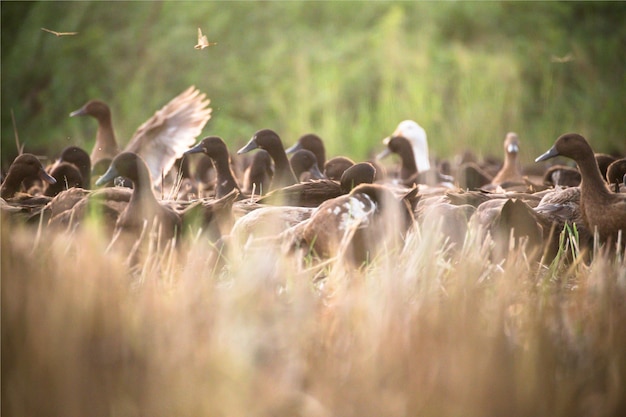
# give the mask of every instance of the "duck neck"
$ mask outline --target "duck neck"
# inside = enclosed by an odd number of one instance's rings
[[[96,141],[91,156],[92,164],[103,158],[113,158],[119,151],[112,124],[111,115],[108,114],[97,116],[98,128],[96,136]]]
[[[280,186],[292,185],[298,182],[293,171],[284,151],[282,149],[279,151],[269,151],[271,156],[274,161],[275,167],[275,183]]]
[[[611,193],[606,183],[601,176],[600,170],[595,157],[591,154],[578,161],[577,164],[581,174],[581,182],[580,186],[581,192],[581,202],[583,199],[582,195],[593,196],[584,198],[595,198],[595,196],[606,196],[611,194]]]
[[[137,210],[137,212],[146,213],[150,212],[154,207],[160,205],[152,189],[152,185],[148,182],[150,181],[133,180],[133,185],[134,189],[129,202],[129,210]]]
[[[412,147],[416,167],[416,171],[422,172],[430,170],[430,164],[428,150],[428,146],[417,145]]]
[[[405,151],[400,154],[401,158],[401,171],[400,173],[402,181],[416,176],[419,172],[417,164],[412,150],[410,147]]]
[[[216,170],[217,178],[216,197],[220,198],[232,191],[234,189],[239,190],[239,187],[234,177],[230,164],[230,159],[227,155],[221,158],[212,159]]]

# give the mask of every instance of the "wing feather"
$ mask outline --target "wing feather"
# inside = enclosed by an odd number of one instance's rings
[[[193,145],[211,116],[212,109],[208,107],[210,100],[202,93],[193,86],[191,86],[160,109],[149,119],[139,127],[124,150],[137,153],[145,160],[149,168],[155,186],[160,184],[162,176],[167,174],[175,162],[189,147]]]

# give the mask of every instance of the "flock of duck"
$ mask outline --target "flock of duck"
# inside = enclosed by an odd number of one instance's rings
[[[286,252],[322,259],[340,257],[356,267],[373,258],[381,249],[400,248],[412,227],[437,225],[451,252],[463,246],[469,228],[475,226],[495,242],[491,256],[503,258],[513,245],[522,245],[528,254],[548,263],[559,251],[559,237],[564,228],[575,229],[581,248],[591,248],[595,237],[605,248],[623,247],[626,233],[626,159],[595,153],[586,138],[576,133],[563,134],[536,163],[560,156],[572,159],[578,167],[537,164],[534,173],[523,172],[517,159],[521,143],[516,133],[508,133],[504,141],[504,162],[479,162],[467,153],[456,163],[434,163],[429,156],[426,133],[415,121],[405,120],[381,143],[382,152],[372,161],[358,163],[341,155],[327,160],[323,140],[315,134],[305,134],[286,150],[278,133],[267,128],[255,132],[247,144],[232,157],[225,141],[216,135],[195,142],[212,114],[207,97],[192,86],[155,113],[153,117],[140,126],[126,147],[121,150],[115,137],[110,108],[104,103],[93,99],[69,116],[93,116],[99,123],[92,155],[77,146],[68,147],[46,168],[36,156],[23,152],[12,162],[1,185],[2,220],[46,226],[46,230],[74,230],[95,214],[112,238],[122,235],[131,244],[148,235],[169,242],[187,232],[203,230],[221,248],[236,244],[244,248],[278,245]],[[386,170],[379,160],[394,153],[399,160],[399,168]]]

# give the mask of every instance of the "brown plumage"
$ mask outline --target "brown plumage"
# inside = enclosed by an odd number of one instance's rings
[[[281,140],[277,133],[270,129],[263,129],[256,132],[245,146],[240,149],[237,153],[242,154],[258,148],[266,150],[269,154],[274,162],[275,170],[271,185],[271,189],[276,189],[297,183],[298,181],[294,173],[288,160]]]
[[[246,169],[244,173],[244,192],[248,194],[263,195],[269,191],[271,182],[274,174],[271,157],[268,152],[260,148],[254,155],[250,164]]]
[[[227,146],[221,138],[216,136],[210,136],[203,139],[194,147],[186,151],[183,155],[188,155],[198,153],[203,153],[211,158],[217,174],[215,191],[215,197],[219,199],[235,190],[241,194],[241,190],[236,180],[231,168],[231,161]]]
[[[502,167],[496,176],[492,179],[491,184],[494,185],[501,185],[505,183],[523,183],[523,178],[517,157],[519,152],[519,140],[517,134],[510,131],[506,136],[504,143],[505,159]]]
[[[415,197],[417,189],[411,189],[403,199],[397,199],[393,192],[381,185],[373,184],[361,184],[353,189],[350,193],[322,203],[314,212],[310,219],[285,232],[286,245],[293,249],[301,248],[322,258],[338,256],[356,267],[373,259],[381,248],[392,250],[399,247],[405,234],[414,222],[412,205],[407,201]]]
[[[328,179],[333,180],[339,181],[345,170],[354,165],[356,163],[349,158],[342,156],[337,156],[327,161],[324,165],[324,174]]]
[[[0,189],[0,196],[5,200],[12,197],[19,191],[24,181],[41,180],[46,183],[53,184],[57,181],[46,172],[40,161],[33,154],[25,153],[20,155],[14,160],[9,169]]]
[[[291,167],[296,177],[301,181],[313,179],[321,179],[325,178],[319,167],[315,154],[307,149],[301,149],[294,152],[290,160]]]
[[[356,186],[363,183],[373,183],[376,170],[370,163],[364,162],[352,166],[345,171],[342,176],[340,181],[335,181],[327,179],[323,179],[304,182],[273,191],[256,202],[261,204],[284,205],[304,207],[317,207],[325,201],[348,193]]]
[[[155,222],[159,224],[162,239],[169,239],[180,234],[182,226],[181,218],[173,209],[158,202],[151,187],[152,181],[147,165],[140,156],[131,152],[124,152],[115,157],[108,171],[95,184],[100,185],[117,176],[122,176],[132,181],[134,187],[128,204],[117,220],[116,227],[124,231],[129,232],[138,236],[146,225],[149,229]]]
[[[614,187],[614,192],[620,192],[621,187],[620,185],[626,184],[626,158],[622,158],[615,161],[608,166],[606,174],[606,178],[608,183]]]
[[[324,167],[326,160],[326,156],[325,147],[323,142],[321,138],[317,135],[312,133],[308,133],[300,137],[296,143],[285,151],[288,154],[294,153],[299,150],[304,149],[312,152],[315,156],[319,167]]]
[[[211,108],[207,107],[210,101],[193,86],[174,98],[140,126],[123,151],[136,153],[144,159],[151,173],[153,183],[157,185],[161,183],[162,176],[168,173],[175,161],[194,143],[196,138],[201,132],[211,115]],[[101,159],[112,159],[120,152],[112,124],[111,112],[107,104],[98,100],[91,100],[81,108],[71,113],[70,116],[90,115],[98,120],[98,129],[94,146],[91,156],[91,163],[95,167]]]
[[[541,161],[561,155],[573,159],[577,164],[582,177],[580,187],[581,191],[580,202],[580,207],[585,225],[591,231],[597,230],[602,242],[616,242],[620,229],[622,235],[626,234],[626,195],[611,192],[602,176],[592,149],[588,142],[583,136],[573,133],[569,133],[560,136],[550,150],[538,157],[535,161]]]

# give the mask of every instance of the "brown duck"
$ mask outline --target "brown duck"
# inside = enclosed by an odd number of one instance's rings
[[[210,157],[215,167],[217,178],[216,177],[215,197],[220,199],[234,190],[241,194],[241,190],[236,180],[232,170],[230,157],[227,146],[221,137],[211,136],[205,138],[198,144],[184,153],[184,155],[188,155],[198,153],[202,153]]]
[[[139,154],[149,167],[154,186],[160,184],[162,176],[168,173],[174,163],[194,142],[211,116],[211,108],[207,107],[210,101],[198,90],[192,86],[173,99],[159,110],[149,119],[139,127],[123,151]],[[91,162],[95,169],[101,159],[113,159],[120,151],[114,132],[110,108],[106,103],[98,100],[91,100],[79,109],[70,113],[70,117],[88,115],[94,117],[98,123],[98,128],[94,148],[91,154]]]
[[[558,138],[552,148],[537,158],[536,162],[541,161],[561,155],[573,159],[577,164],[582,178],[580,186],[581,191],[580,202],[580,208],[585,225],[591,231],[597,230],[599,236],[602,242],[614,243],[617,239],[619,231],[626,235],[626,195],[611,192],[607,184],[602,178],[598,164],[591,147],[584,137],[575,133],[567,133]]]
[[[245,146],[240,149],[236,154],[243,154],[258,148],[266,150],[269,154],[274,162],[275,170],[271,185],[272,189],[280,188],[291,185],[296,184],[298,181],[292,169],[284,149],[282,141],[278,134],[274,131],[270,129],[263,129],[256,132]]]
[[[132,181],[134,187],[128,204],[117,220],[115,227],[138,235],[143,231],[145,221],[147,226],[151,228],[153,220],[157,222],[161,229],[161,237],[165,239],[171,238],[180,234],[182,226],[181,218],[171,207],[163,205],[157,200],[151,187],[152,181],[148,167],[140,156],[131,152],[123,152],[115,157],[111,165],[105,174],[97,180],[96,185],[101,185],[118,176],[122,176]]]

